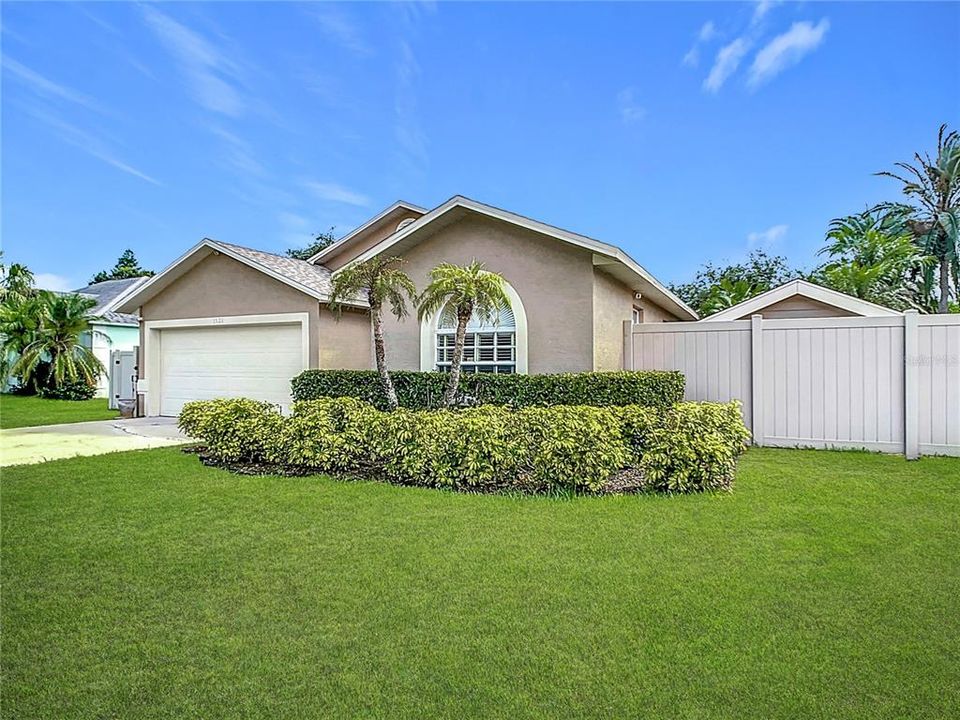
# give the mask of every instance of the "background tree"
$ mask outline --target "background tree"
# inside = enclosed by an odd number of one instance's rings
[[[287,256],[295,259],[306,260],[333,244],[336,240],[333,226],[328,231],[317,233],[312,242],[302,249],[291,248],[286,251]]]
[[[398,405],[397,395],[388,371],[386,362],[382,311],[385,304],[399,320],[408,314],[406,299],[414,300],[416,289],[411,279],[400,269],[401,259],[396,257],[375,258],[347,267],[332,277],[333,288],[329,305],[339,318],[344,302],[361,297],[368,301],[375,349],[376,364],[386,398],[391,408],[396,409]]]
[[[670,286],[671,290],[703,317],[731,306],[735,297],[742,301],[766,291],[796,277],[800,277],[804,274],[791,269],[785,257],[768,255],[764,250],[753,250],[745,262],[722,266],[706,263],[696,273],[692,282]]]
[[[155,275],[154,271],[144,269],[140,265],[134,253],[131,249],[127,249],[122,253],[114,267],[109,271],[100,271],[93,276],[91,283],[96,283],[110,280],[134,278]]]
[[[44,383],[56,388],[68,383],[81,381],[89,386],[95,385],[98,378],[106,370],[90,349],[81,341],[84,334],[91,335],[96,333],[91,326],[91,321],[97,319],[90,313],[97,303],[95,299],[72,294],[41,292],[37,297],[38,304],[34,310],[21,316],[20,323],[30,323],[32,337],[22,350],[11,371],[21,378],[23,385],[38,379]],[[42,367],[50,374],[45,378],[34,378]]]
[[[14,302],[25,299],[35,293],[34,282],[34,276],[27,266],[19,263],[13,263],[8,268],[0,262],[0,301],[7,302]]]
[[[927,153],[914,155],[915,164],[902,162],[894,164],[906,175],[885,171],[876,174],[900,181],[907,203],[882,203],[876,208],[899,218],[906,216],[913,238],[924,254],[935,257],[938,264],[938,312],[945,313],[949,311],[951,293],[960,288],[960,261],[957,256],[960,251],[960,135],[955,131],[948,132],[945,124],[939,128],[936,157],[932,158]]]
[[[418,299],[418,316],[421,321],[438,313],[448,313],[456,319],[455,344],[444,401],[445,406],[450,407],[457,400],[466,329],[471,318],[475,313],[481,322],[496,323],[501,311],[511,306],[504,290],[504,278],[499,274],[486,270],[483,263],[475,260],[467,266],[459,266],[448,263],[442,263],[430,271],[430,282]]]
[[[936,301],[929,294],[931,287],[922,283],[935,263],[935,258],[924,255],[914,242],[910,232],[900,217],[868,211],[857,215],[836,219],[831,222],[827,237],[828,244],[817,253],[829,256],[829,261],[813,273],[812,279],[823,285],[865,300],[899,310],[914,308],[928,311]]]

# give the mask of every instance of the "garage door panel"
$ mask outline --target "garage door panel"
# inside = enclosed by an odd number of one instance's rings
[[[226,397],[248,397],[287,406],[290,402],[290,380],[304,368],[301,327],[298,323],[285,325],[250,325],[163,329],[160,338],[160,369],[161,381],[160,414],[177,415],[185,402]]]

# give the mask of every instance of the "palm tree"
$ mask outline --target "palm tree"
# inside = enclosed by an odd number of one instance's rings
[[[416,288],[411,279],[400,269],[401,259],[397,257],[375,258],[345,268],[333,276],[333,286],[329,306],[339,317],[343,304],[349,300],[364,297],[368,302],[375,349],[376,363],[388,404],[393,410],[398,406],[397,395],[386,366],[382,310],[386,303],[399,321],[408,314],[406,302],[408,298],[412,301],[416,294]]]
[[[429,272],[430,282],[418,299],[418,313],[420,321],[441,312],[456,320],[455,344],[444,401],[445,406],[451,407],[457,399],[467,324],[475,314],[481,322],[495,323],[501,311],[511,306],[504,289],[504,278],[499,274],[486,270],[483,263],[475,260],[466,266],[442,263]]]
[[[702,305],[701,310],[704,316],[711,315],[734,306],[764,291],[745,279],[734,280],[726,277],[721,279],[719,283],[711,288]]]
[[[82,341],[83,334],[92,335],[98,333],[91,328],[91,321],[95,319],[90,313],[97,303],[96,299],[70,294],[58,294],[42,291],[39,295],[39,307],[32,311],[39,319],[33,332],[33,338],[23,349],[18,360],[13,364],[12,372],[23,379],[24,383],[30,382],[43,363],[49,363],[49,380],[56,386],[80,380],[92,385],[105,370],[102,364]]]
[[[915,153],[915,163],[896,163],[909,177],[886,171],[877,174],[898,180],[902,185],[902,190],[908,199],[908,203],[883,203],[876,208],[901,216],[909,214],[909,226],[916,242],[926,254],[936,257],[939,267],[939,292],[938,313],[949,312],[949,300],[951,289],[951,270],[955,289],[960,287],[960,193],[960,135],[955,131],[947,132],[945,123],[939,128],[936,158]]]
[[[17,302],[35,293],[34,284],[34,276],[27,266],[19,263],[14,263],[8,268],[0,264],[0,301],[5,302]]]
[[[817,253],[829,256],[830,260],[816,271],[813,279],[826,286],[862,299],[899,310],[913,308],[928,310],[931,304],[929,283],[925,283],[936,259],[923,253],[913,240],[907,225],[896,215],[867,211],[861,214],[832,220],[827,236],[828,244]]]

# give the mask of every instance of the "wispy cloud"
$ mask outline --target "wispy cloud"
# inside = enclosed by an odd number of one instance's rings
[[[38,120],[50,127],[61,140],[85,152],[91,156],[123,172],[160,187],[161,182],[123,160],[101,139],[51,114],[37,108],[26,108],[28,112]]]
[[[232,169],[246,174],[259,175],[264,174],[264,168],[256,158],[252,145],[242,138],[218,125],[209,125],[208,130],[221,140],[224,162]]]
[[[331,5],[323,5],[315,8],[311,13],[318,23],[323,33],[333,42],[358,55],[372,55],[374,51],[372,46],[365,40],[361,31],[343,12]]]
[[[41,272],[34,275],[34,281],[37,288],[47,290],[58,292],[67,292],[71,290],[76,289],[77,285],[69,278],[58,274]]]
[[[717,36],[717,30],[713,20],[708,20],[701,26],[694,43],[685,55],[682,61],[683,65],[690,67],[695,67],[699,64],[701,45],[709,42]]]
[[[150,6],[144,6],[142,10],[145,20],[167,49],[176,59],[188,81],[191,94],[200,105],[212,111],[234,117],[242,116],[247,104],[236,85],[240,67],[200,34]]]
[[[399,58],[396,65],[397,84],[395,98],[395,123],[394,132],[397,143],[402,152],[406,163],[421,167],[426,164],[428,157],[426,136],[419,121],[416,87],[416,82],[421,71],[412,47],[407,41],[401,40],[399,50]]]
[[[7,56],[3,56],[2,65],[10,74],[36,94],[44,97],[64,100],[98,112],[104,112],[103,108],[90,96],[53,81]]]
[[[779,224],[762,231],[749,233],[747,237],[748,245],[752,248],[757,247],[768,248],[776,244],[786,236],[789,226],[785,224]]]
[[[617,106],[622,121],[626,124],[633,124],[643,119],[647,113],[646,109],[640,104],[637,98],[637,92],[635,87],[626,87],[617,94]]]
[[[719,49],[711,70],[703,84],[703,88],[707,91],[714,93],[718,92],[725,82],[736,70],[744,56],[749,49],[749,43],[745,38],[740,37]]]
[[[370,199],[366,196],[335,183],[311,181],[306,181],[304,184],[305,188],[318,198],[325,201],[365,207],[370,204]]]
[[[779,4],[778,0],[758,0],[754,7],[754,11],[751,18],[751,25],[758,25],[773,7]]]
[[[801,59],[821,45],[830,26],[829,21],[825,18],[815,25],[808,21],[795,22],[788,31],[775,37],[757,53],[749,71],[748,86],[756,87],[770,80],[784,70],[799,63]]]

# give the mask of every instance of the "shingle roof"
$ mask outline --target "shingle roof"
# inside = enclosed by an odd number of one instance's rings
[[[332,290],[331,277],[331,271],[323,266],[314,265],[309,262],[219,241],[208,239],[211,244],[221,246],[226,249],[274,272],[288,278],[305,287],[315,291],[328,297]]]
[[[106,322],[115,324],[138,325],[138,319],[136,315],[109,311],[105,310],[118,298],[134,286],[142,283],[147,279],[144,277],[110,280],[91,284],[83,288],[78,289],[72,292],[94,298],[98,304],[92,309],[91,314],[100,317]]]

